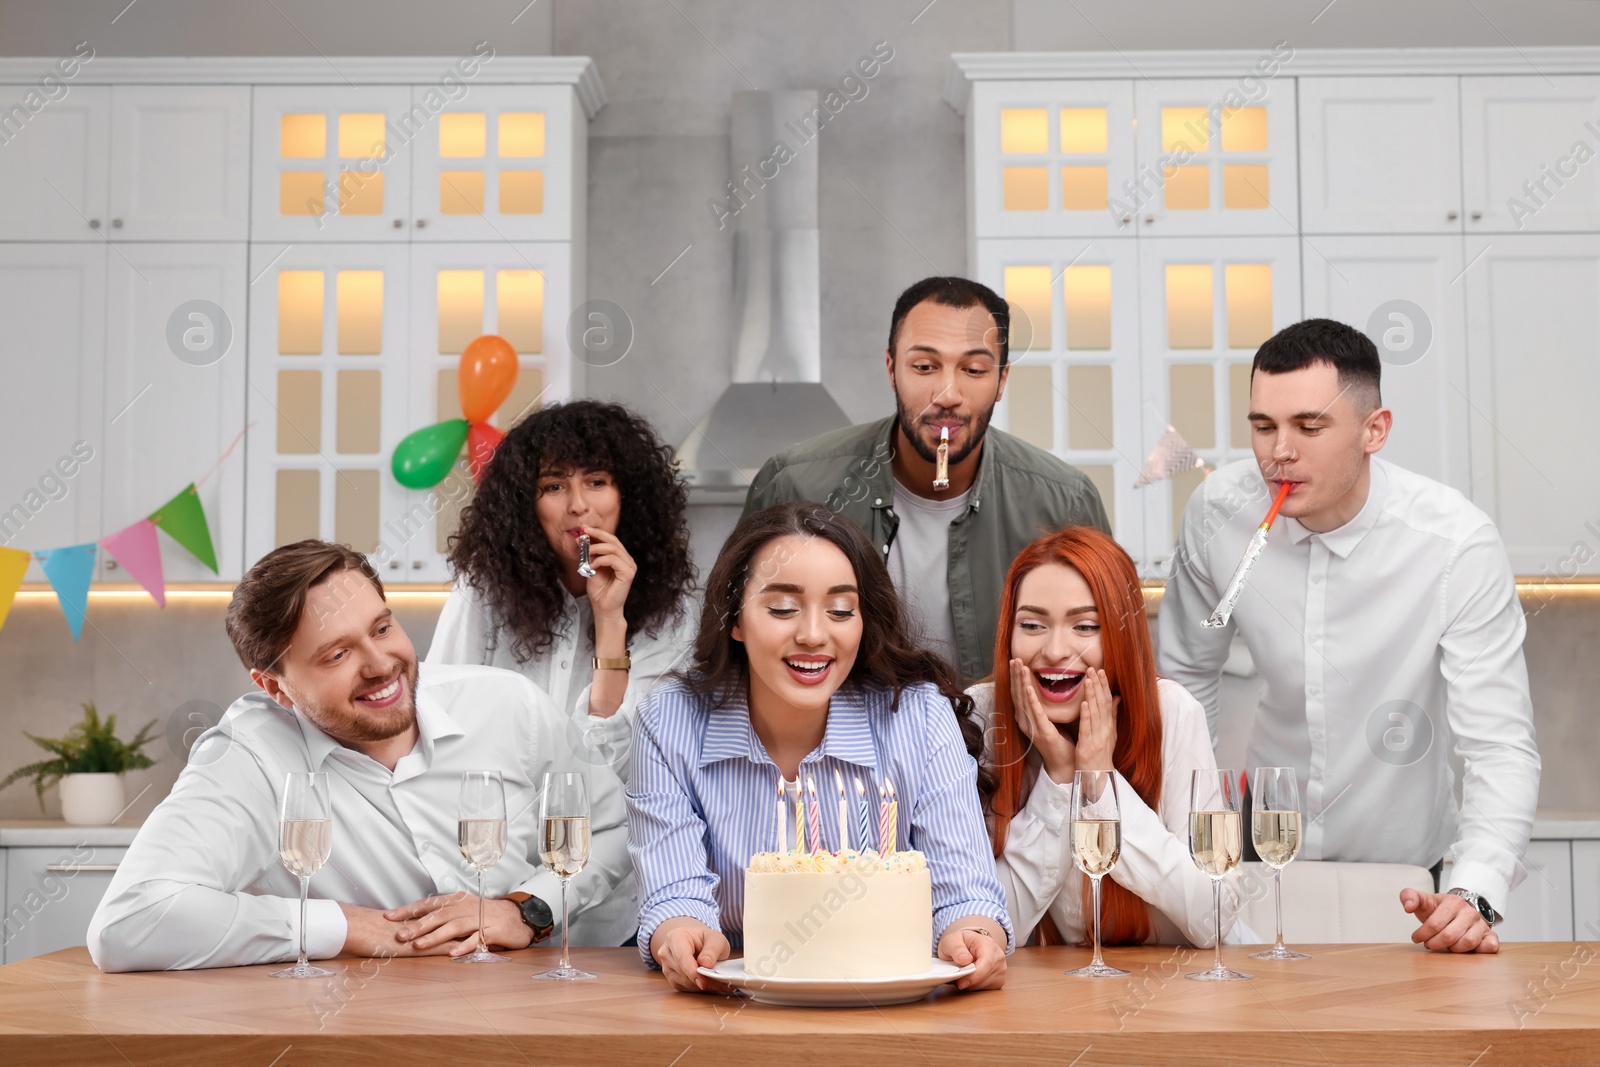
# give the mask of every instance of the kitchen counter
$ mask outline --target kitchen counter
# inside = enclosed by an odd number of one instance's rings
[[[0,820],[0,847],[48,847],[71,846],[81,844],[93,847],[124,847],[132,843],[139,829],[139,825],[118,825],[98,827],[75,826],[58,819],[26,819],[22,820]]]

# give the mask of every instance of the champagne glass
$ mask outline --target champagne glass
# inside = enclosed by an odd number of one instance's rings
[[[1274,948],[1251,954],[1251,958],[1275,960],[1297,960],[1311,958],[1308,954],[1288,949],[1284,944],[1281,877],[1283,868],[1297,856],[1301,842],[1302,818],[1299,802],[1296,772],[1292,767],[1259,767],[1252,773],[1250,783],[1252,794],[1252,835],[1256,850],[1262,861],[1274,869],[1274,890],[1276,913],[1276,942]]]
[[[1226,981],[1249,980],[1253,975],[1228,969],[1222,962],[1221,880],[1240,863],[1242,848],[1242,831],[1240,809],[1240,795],[1235,772],[1228,770],[1195,770],[1192,775],[1190,827],[1189,833],[1191,858],[1198,868],[1211,877],[1214,891],[1215,954],[1213,966],[1205,971],[1189,973],[1184,977],[1199,981]]]
[[[572,967],[569,957],[570,915],[569,906],[569,885],[572,877],[582,871],[588,862],[590,846],[590,811],[584,776],[578,772],[548,772],[544,777],[541,802],[541,854],[543,863],[560,878],[562,890],[562,945],[558,967],[532,976],[544,980],[593,980],[597,975]]]
[[[1104,963],[1101,950],[1101,879],[1114,868],[1120,856],[1120,816],[1113,772],[1105,770],[1076,770],[1072,787],[1070,824],[1073,857],[1076,865],[1092,881],[1093,939],[1093,957],[1088,965],[1065,973],[1069,975],[1085,977],[1122,977],[1130,973]]]
[[[300,881],[300,936],[298,960],[294,966],[269,973],[271,977],[294,978],[314,978],[334,975],[334,971],[311,965],[308,961],[306,944],[307,906],[309,883],[312,876],[324,866],[331,852],[332,824],[328,777],[324,772],[291,772],[287,774],[281,809],[279,855],[285,868]]]
[[[477,963],[509,962],[509,957],[489,952],[484,931],[484,872],[500,861],[505,850],[507,829],[506,806],[502,778],[499,771],[465,771],[461,782],[458,816],[458,845],[465,861],[478,872],[478,949],[469,955],[455,957],[454,962]]]

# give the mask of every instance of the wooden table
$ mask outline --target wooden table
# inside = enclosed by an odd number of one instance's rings
[[[1243,949],[1225,948],[1227,963],[1256,974],[1255,982],[1193,983],[1180,976],[1209,962],[1209,952],[1165,947],[1108,950],[1108,960],[1134,972],[1130,979],[1077,980],[1061,973],[1086,961],[1086,949],[1024,949],[1013,955],[1004,991],[960,995],[948,986],[918,1004],[880,1009],[773,1008],[738,998],[674,993],[628,949],[574,950],[574,962],[603,976],[599,981],[561,985],[529,979],[554,961],[554,949],[522,950],[510,964],[468,966],[442,959],[342,960],[343,980],[274,981],[263,967],[103,976],[77,947],[0,968],[0,1064],[33,1067],[102,1064],[279,1067],[438,1064],[627,1064],[631,1067],[718,1064],[1032,1065],[1170,1064],[1437,1064],[1458,1067],[1600,1063],[1600,950],[1586,943],[1516,943],[1494,956],[1446,956],[1403,945],[1304,945],[1314,958],[1289,964],[1246,959]]]

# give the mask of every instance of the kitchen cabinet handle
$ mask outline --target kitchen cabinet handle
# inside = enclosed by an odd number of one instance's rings
[[[412,563],[412,567],[414,570],[418,570],[422,569],[424,564],[422,560],[413,560]]]
[[[118,568],[117,560],[111,559],[107,559],[105,562],[105,566],[108,571],[115,570]]]
[[[1155,220],[1155,216],[1152,214],[1146,214],[1144,217],[1144,222],[1147,224],[1152,224]]]
[[[402,219],[397,218],[392,221],[393,228],[399,229],[403,227],[404,224]]]
[[[395,570],[399,569],[401,565],[399,560],[390,560],[389,566],[391,570]]]
[[[116,228],[119,229],[123,227],[123,220],[119,218],[112,220],[112,228]]]
[[[1125,224],[1131,221],[1131,215],[1126,213],[1120,216],[1120,222]]]
[[[47,864],[43,870],[47,873],[64,873],[71,874],[84,872],[93,873],[114,873],[118,868],[118,864]]]
[[[1471,214],[1471,218],[1473,221],[1477,221],[1481,220],[1483,213],[1481,210],[1474,210]]]
[[[1450,210],[1447,214],[1447,220],[1454,221],[1460,216],[1457,210]]]
[[[428,221],[426,218],[416,220],[415,223],[416,228],[426,228]]]
[[[101,224],[100,219],[90,219],[89,222],[90,227],[94,229],[99,229]]]

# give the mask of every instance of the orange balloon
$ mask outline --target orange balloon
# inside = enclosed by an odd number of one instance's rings
[[[516,350],[504,338],[494,335],[483,335],[471,341],[463,351],[458,368],[458,390],[463,415],[470,423],[481,423],[490,418],[511,392],[518,373]]]

